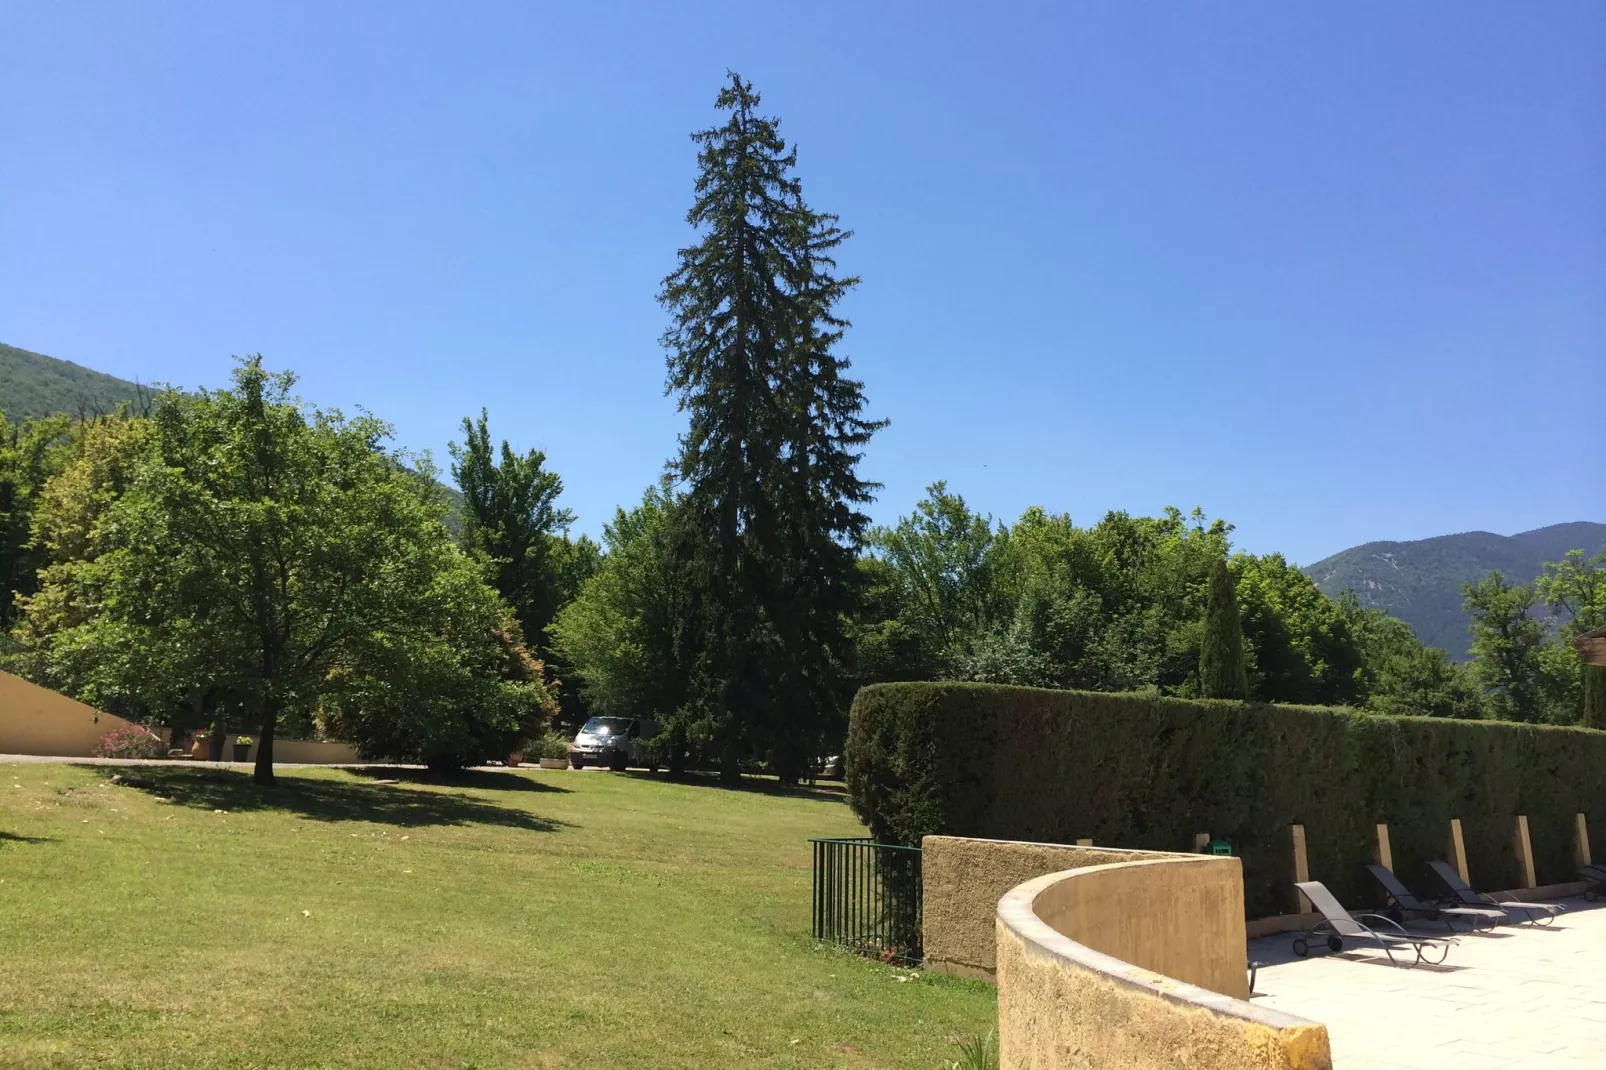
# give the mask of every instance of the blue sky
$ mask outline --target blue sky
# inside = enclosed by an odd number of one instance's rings
[[[1001,518],[1036,503],[1089,523],[1107,510],[1200,506],[1237,524],[1239,545],[1309,562],[1357,542],[1481,528],[1506,533],[1571,519],[1606,519],[1606,6],[1599,3],[1141,4],[257,4],[7,4],[0,36],[0,340],[146,381],[221,385],[233,353],[255,352],[300,374],[307,399],[348,408],[360,403],[395,423],[400,444],[444,454],[462,416],[488,406],[494,434],[546,450],[584,530],[594,532],[659,473],[683,421],[664,395],[657,285],[686,241],[694,146],[728,66],[753,80],[798,146],[806,196],[856,232],[841,261],[865,280],[846,310],[856,324],[846,343],[875,414],[893,422],[871,445],[862,472],[886,484],[872,515],[891,521],[938,478]]]

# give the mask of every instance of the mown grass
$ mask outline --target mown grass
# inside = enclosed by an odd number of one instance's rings
[[[240,772],[145,767],[133,772],[158,782],[154,792],[109,784],[109,768],[0,765],[0,1064],[10,1067],[940,1067],[953,1053],[951,1038],[990,1029],[997,1004],[987,986],[915,974],[813,945],[808,935],[809,835],[863,834],[847,807],[832,792],[735,791],[637,776],[539,771],[474,774],[448,785],[329,770],[283,773],[281,788],[261,792]]]

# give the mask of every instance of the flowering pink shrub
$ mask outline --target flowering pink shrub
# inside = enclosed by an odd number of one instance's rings
[[[128,725],[112,730],[97,743],[92,752],[95,757],[120,758],[153,758],[162,756],[165,751],[161,739],[140,725]]]

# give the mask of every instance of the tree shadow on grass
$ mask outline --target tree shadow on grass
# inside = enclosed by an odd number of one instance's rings
[[[440,774],[421,769],[401,769],[383,766],[349,768],[345,770],[355,776],[375,780],[393,780],[403,783],[445,787],[472,788],[490,790],[569,793],[570,789],[513,772],[481,769],[464,770]]]
[[[487,825],[543,832],[555,831],[563,824],[521,809],[502,806],[456,792],[421,790],[413,787],[282,776],[275,787],[261,788],[245,772],[139,767],[138,777],[152,786],[139,789],[181,805],[203,810],[225,810],[232,813],[283,812],[320,822],[362,821],[407,827]],[[96,767],[106,778],[120,771],[115,766]]]
[[[743,776],[737,784],[728,784],[722,781],[717,773],[688,772],[677,776],[633,770],[611,774],[636,779],[670,783],[691,787],[760,794],[769,796],[805,799],[819,802],[846,803],[845,785],[841,782],[821,782],[812,787],[805,785],[787,786],[772,777]]]
[[[10,843],[29,844],[33,845],[58,842],[54,838],[44,837],[36,837],[0,831],[0,844]]]

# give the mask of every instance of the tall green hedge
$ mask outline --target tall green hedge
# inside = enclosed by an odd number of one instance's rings
[[[1290,824],[1305,825],[1310,873],[1347,902],[1368,905],[1377,897],[1362,867],[1371,860],[1375,824],[1388,823],[1396,871],[1411,885],[1431,890],[1424,863],[1445,856],[1449,820],[1460,817],[1473,881],[1483,888],[1511,888],[1520,882],[1512,836],[1515,814],[1526,814],[1540,883],[1571,880],[1574,813],[1606,823],[1606,732],[1578,728],[1378,716],[1337,709],[1259,705],[956,683],[901,683],[866,686],[853,703],[847,748],[847,784],[852,806],[879,839],[910,844],[935,833],[1056,842],[1089,836],[1098,844],[1147,849],[1187,849],[1198,831],[1228,840],[1244,862],[1247,908],[1252,917],[1287,912],[1292,894]]]

